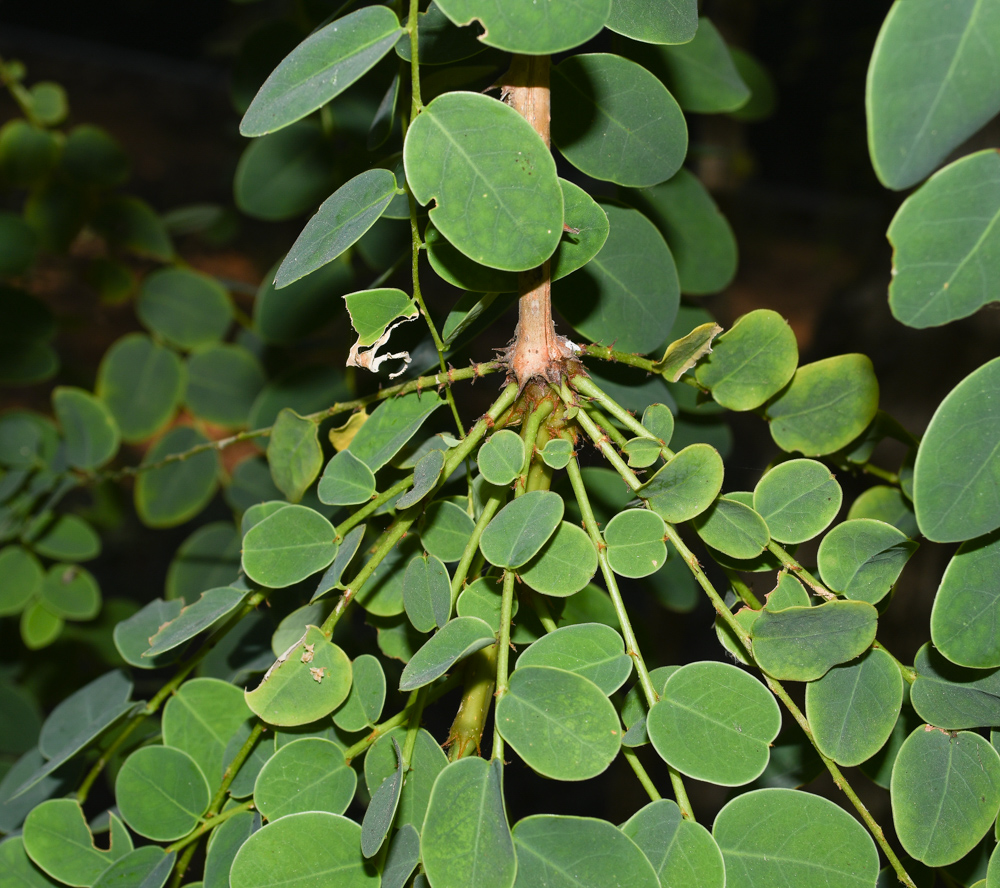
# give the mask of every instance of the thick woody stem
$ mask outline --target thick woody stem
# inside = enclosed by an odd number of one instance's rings
[[[519,277],[519,319],[509,357],[511,372],[521,388],[533,380],[557,382],[564,368],[566,359],[573,356],[565,340],[556,334],[552,317],[550,264],[547,259],[541,266],[521,273]],[[509,104],[529,122],[546,144],[550,146],[550,96],[549,83],[550,59],[548,55],[537,56],[515,55],[503,88]]]

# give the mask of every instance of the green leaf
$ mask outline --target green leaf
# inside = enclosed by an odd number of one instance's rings
[[[777,90],[773,79],[769,71],[758,59],[741,49],[734,47],[729,47],[731,57],[741,78],[751,91],[750,99],[742,106],[730,114],[734,119],[743,122],[754,122],[766,119],[773,114],[777,105]]]
[[[152,659],[185,643],[213,625],[237,608],[249,593],[248,590],[231,587],[221,587],[205,591],[198,600],[182,609],[176,618],[160,626],[157,632],[149,638],[150,646],[142,656],[147,659]]]
[[[231,888],[269,888],[277,883],[289,888],[308,888],[335,877],[338,888],[378,888],[380,881],[376,867],[362,857],[360,844],[361,827],[345,817],[323,811],[310,811],[287,815],[270,823],[250,836],[235,855],[230,875]]]
[[[571,55],[552,70],[552,139],[568,161],[591,177],[633,187],[651,186],[669,179],[680,168],[687,150],[687,127],[677,102],[655,76],[635,62],[610,54]]]
[[[177,656],[165,656],[154,658],[144,658],[143,654],[150,648],[149,638],[156,634],[160,626],[177,618],[185,603],[181,598],[168,601],[156,598],[130,617],[117,623],[113,631],[113,639],[116,647],[123,660],[130,665],[144,669],[159,668],[175,660]]]
[[[987,536],[963,544],[949,562],[937,591],[931,616],[931,637],[935,647],[951,661],[961,666],[977,668],[992,668],[1000,666],[1000,634],[993,618],[1000,592],[995,581],[1000,572],[1000,531]]]
[[[266,518],[248,531],[243,541],[242,567],[250,579],[270,588],[284,588],[305,579],[330,564],[337,552],[334,529],[328,520],[317,512],[305,506],[289,505]]]
[[[121,432],[122,440],[129,444],[141,441],[153,435],[168,422],[181,400],[185,383],[181,360],[173,351],[157,344],[144,334],[133,333],[119,339],[105,354],[98,369],[96,394],[107,405]]]
[[[798,361],[798,349],[794,333],[788,323],[774,310],[758,309],[741,317],[732,328],[717,339],[709,356],[699,364],[696,374],[698,382],[709,389],[715,402],[733,410],[750,410],[758,407],[782,389],[793,377]]]
[[[592,818],[546,815],[535,815],[519,821],[512,830],[518,865],[516,888],[531,888],[542,885],[548,888],[606,888],[611,885],[627,885],[631,888],[656,888],[660,884],[652,865],[635,842],[610,823]]]
[[[722,485],[724,470],[722,459],[714,448],[707,444],[692,444],[679,452],[636,492],[649,506],[652,510],[666,521],[673,524],[692,519],[708,509],[718,495]]]
[[[345,761],[343,749],[336,743],[316,737],[305,737],[282,746],[264,766],[257,778],[254,790],[254,802],[261,814],[272,822],[281,817],[306,811],[321,811],[343,815],[354,796],[357,782],[355,771]]]
[[[744,785],[757,778],[767,765],[770,745],[777,735],[781,725],[780,711],[772,695],[759,681],[735,666],[716,662],[701,662],[683,666],[668,678],[660,699],[648,712],[647,731],[657,753],[677,770],[694,778],[726,786]]]
[[[117,775],[115,786],[116,800],[123,819],[138,834],[156,841],[171,841],[183,837],[195,827],[207,809],[211,798],[210,788],[198,765],[187,753],[177,749],[161,746],[148,746],[136,750],[125,761]]]
[[[398,763],[396,770],[382,782],[372,795],[362,823],[361,847],[364,858],[371,858],[379,851],[392,825],[399,803],[406,766],[398,744],[393,737],[392,742]]]
[[[122,184],[128,179],[130,163],[128,155],[118,141],[103,129],[90,123],[74,127],[66,136],[59,162],[60,167],[75,183],[88,187],[111,188]]]
[[[42,567],[35,555],[20,546],[14,545],[0,548],[0,616],[17,615],[41,591],[44,575]]]
[[[617,756],[621,738],[619,717],[604,692],[590,680],[578,674],[546,666],[528,666],[512,672],[507,693],[497,701],[496,717],[501,735],[530,767],[545,777],[567,781],[585,780],[602,773]]]
[[[622,638],[616,630],[600,623],[583,623],[559,628],[541,638],[530,646],[517,658],[517,669],[529,666],[549,666],[582,675],[598,686],[605,694],[610,695],[620,688],[632,672],[632,659],[626,654]]]
[[[6,181],[15,186],[24,186],[36,184],[46,177],[56,162],[59,154],[59,143],[54,134],[33,125],[22,119],[14,119],[8,121],[0,130],[0,172]]]
[[[199,767],[207,781],[211,792],[215,793],[221,785],[226,747],[231,738],[251,714],[238,687],[227,682],[212,678],[196,678],[184,682],[168,700],[163,711],[162,723],[163,745],[186,752]]]
[[[531,588],[548,595],[558,597],[567,597],[580,591],[588,584],[597,571],[598,559],[596,548],[588,535],[580,526],[561,520],[555,531],[538,552],[517,571],[520,579]]]
[[[1000,724],[1000,671],[967,669],[950,663],[927,643],[915,654],[914,667],[918,674],[910,690],[911,703],[921,718],[933,725],[951,731]]]
[[[669,249],[654,225],[638,211],[607,203],[601,203],[610,223],[610,233],[599,253],[583,268],[554,285],[553,294],[559,311],[577,332],[593,341],[608,344],[614,342],[617,349],[630,352],[648,353],[659,346],[670,332],[679,305],[679,287],[675,265]]]
[[[396,818],[397,828],[407,824],[422,828],[434,782],[438,775],[448,765],[448,760],[441,747],[428,730],[419,730]],[[406,733],[405,727],[397,727],[381,737],[370,749],[365,758],[365,779],[368,790],[371,794],[397,766],[392,739],[403,743]]]
[[[213,498],[217,488],[219,466],[217,454],[211,448],[191,456],[141,473],[136,481],[134,498],[137,514],[147,526],[160,528],[177,526],[199,514]],[[146,454],[143,464],[156,463],[169,457],[209,443],[205,436],[191,426],[178,426],[167,432]]]
[[[136,304],[136,313],[143,324],[154,333],[162,337],[169,343],[184,349],[190,349],[215,343],[224,337],[233,319],[233,306],[226,290],[212,277],[182,268],[164,268],[151,273],[143,280]]]
[[[559,183],[564,199],[564,217],[568,227],[575,230],[565,231],[559,245],[550,260],[550,280],[558,280],[587,264],[602,248],[608,236],[609,225],[606,213],[589,194],[577,186],[560,178]],[[425,233],[429,261],[436,272],[447,282],[463,289],[489,293],[516,292],[518,288],[518,273],[489,268],[470,259],[449,243],[430,223]]]
[[[540,455],[545,464],[552,468],[559,469],[564,469],[568,463],[574,452],[572,443],[564,439],[550,439],[541,450]]]
[[[628,440],[622,449],[628,460],[628,465],[633,468],[646,468],[656,463],[661,454],[661,445],[659,440],[647,437],[636,437]]]
[[[271,636],[271,650],[275,657],[281,657],[287,649],[297,644],[309,625],[317,625],[321,623],[326,615],[327,609],[323,603],[311,603],[295,609],[281,620],[277,628]]]
[[[407,352],[388,353],[378,354],[379,350],[387,343],[393,331],[404,322],[412,320],[419,316],[419,309],[414,300],[401,290],[391,288],[362,291],[346,294],[345,299],[352,323],[358,335],[358,341],[352,346],[346,366],[357,366],[376,373],[384,361],[392,359],[403,359],[405,363],[402,370],[390,374],[390,378],[400,375],[411,360]]]
[[[955,387],[939,405],[927,428],[919,447],[914,468],[913,497],[918,525],[925,536],[935,542],[954,542],[975,538],[1000,527],[1000,462],[995,458],[1000,441],[1000,415],[990,406],[1000,383],[1000,357],[978,368]]]
[[[693,521],[696,531],[705,544],[733,558],[742,559],[752,559],[761,554],[770,541],[768,526],[762,517],[750,507],[733,499],[719,497],[708,510],[696,517]]]
[[[315,32],[293,50],[269,76],[251,103],[240,124],[240,134],[250,137],[271,133],[308,115],[341,93],[373,67],[392,49],[402,32],[395,14],[387,8],[375,6],[362,9],[338,19]]]
[[[683,819],[676,803],[670,800],[662,799],[647,804],[621,826],[622,831],[638,845],[653,866],[663,886],[697,885],[701,888],[725,888],[726,878],[722,854],[708,830],[699,824]]]
[[[681,45],[669,46],[652,46],[636,44],[628,46],[628,54],[662,80],[685,111],[699,113],[716,113],[736,110],[746,104],[750,97],[750,90],[741,78],[725,42],[709,18],[701,17],[693,39]]]
[[[246,703],[255,714],[271,725],[292,726],[308,724],[330,714],[347,698],[352,682],[351,662],[341,648],[329,641],[320,629],[310,625],[299,642],[272,666],[255,689],[245,693]]]
[[[619,513],[613,517],[604,530],[608,561],[613,571],[621,576],[633,578],[644,577],[656,572],[665,562],[667,555],[665,540],[666,530],[662,518],[654,512],[643,509],[631,509]]]
[[[327,592],[334,588],[343,588],[341,584],[343,573],[349,565],[359,548],[365,533],[365,525],[360,525],[352,530],[340,541],[335,558],[321,579],[318,586],[309,603],[314,602]]]
[[[861,655],[874,642],[878,613],[868,602],[835,600],[815,607],[791,607],[779,611],[763,610],[752,626],[753,654],[760,668],[775,678],[799,681],[812,681],[825,675],[833,666],[851,661]]]
[[[33,862],[56,881],[78,888],[89,888],[112,863],[132,850],[131,843],[126,847],[113,847],[107,851],[96,848],[91,832],[79,803],[73,799],[51,799],[36,807],[27,817],[24,828],[24,849]]]
[[[170,564],[165,585],[167,599],[183,598],[191,602],[202,592],[208,589],[224,586],[235,581],[240,571],[241,541],[234,525],[227,520],[204,525],[189,536],[180,546]]]
[[[753,495],[753,508],[765,519],[771,537],[780,543],[791,544],[804,542],[817,536],[833,521],[840,509],[843,493],[833,474],[823,464],[813,460],[793,459],[779,464],[767,472],[756,485]]]
[[[877,412],[879,389],[870,358],[859,354],[849,354],[826,359],[802,366],[795,373],[789,386],[767,405],[766,411],[774,441],[786,452],[799,451],[808,456],[824,455],[842,448],[863,432]]]
[[[681,292],[692,295],[705,295],[719,292],[729,285],[736,273],[738,250],[732,229],[706,188],[694,174],[682,167],[667,181],[649,188],[628,193],[626,198],[654,222],[664,237],[676,262]]]
[[[395,509],[400,510],[407,509],[429,495],[437,486],[440,477],[445,467],[445,456],[443,450],[433,449],[421,457],[414,468],[413,479],[413,486],[396,500]]]
[[[985,283],[997,270],[997,236],[994,229],[1000,210],[1000,160],[993,149],[962,158],[934,175],[927,183],[905,201],[894,217],[887,233],[893,248],[893,275],[889,291],[890,306],[896,319],[910,327],[921,328],[941,325],[972,314],[998,297]]]
[[[890,789],[894,824],[901,844],[908,854],[929,866],[938,867],[955,862],[972,850],[989,829],[1000,810],[1000,756],[984,738],[969,732],[953,734],[925,725],[916,729],[902,745],[893,767]]]
[[[370,468],[372,472],[376,472],[392,459],[415,434],[434,411],[445,404],[445,400],[436,394],[427,392],[419,393],[415,392],[384,401],[369,417],[356,434],[347,449]]]
[[[528,0],[437,0],[439,8],[457,25],[466,25],[476,20],[486,29],[479,39],[487,45],[510,52],[532,55],[552,54],[576,47],[588,41],[602,29],[610,13],[611,0],[554,0],[540,5]]]
[[[295,217],[316,206],[337,183],[337,169],[329,141],[318,124],[312,121],[300,121],[250,144],[241,157],[236,169],[233,184],[235,205],[244,213],[254,218],[269,221],[279,221]]]
[[[122,672],[112,671],[94,680],[58,704],[46,720],[39,737],[39,750],[50,760],[14,790],[12,797],[16,797],[45,779],[78,752],[82,750],[133,707],[131,700],[132,683]]]
[[[38,238],[34,231],[21,217],[9,212],[2,212],[0,216],[0,275],[19,275],[25,273],[31,266],[35,260],[38,244]]]
[[[144,846],[130,852],[118,860],[102,873],[92,888],[162,888],[172,872],[176,857],[176,852],[165,853],[161,848],[154,846]]]
[[[38,650],[47,646],[55,641],[61,633],[64,627],[63,619],[54,614],[39,601],[34,601],[22,612],[20,622],[20,634],[25,646],[30,650]]]
[[[906,563],[919,546],[895,527],[873,519],[855,519],[840,523],[826,535],[820,545],[817,557],[821,578],[831,589],[851,599],[877,603],[890,591]]]
[[[72,466],[85,470],[93,470],[102,466],[115,456],[120,445],[121,437],[117,424],[112,414],[104,402],[83,389],[61,386],[54,389],[52,393],[53,408],[66,442],[67,459]]]
[[[442,675],[457,662],[475,652],[493,644],[496,640],[493,628],[484,621],[475,617],[455,617],[436,633],[416,652],[403,669],[399,684],[400,691],[410,691],[430,683]]]
[[[489,523],[481,536],[479,546],[483,555],[491,564],[506,568],[516,568],[525,564],[538,553],[560,524],[564,509],[562,497],[550,491],[531,491],[505,505]]]
[[[376,657],[365,654],[356,658],[352,665],[352,687],[347,699],[333,715],[334,723],[342,730],[350,732],[363,730],[374,726],[382,712],[386,693],[386,679],[380,663]]]
[[[318,425],[315,421],[302,417],[289,408],[283,408],[279,414],[270,435],[267,453],[273,479],[276,485],[291,502],[298,502],[320,472],[323,459],[322,450],[318,438]]]
[[[118,195],[105,201],[93,218],[93,225],[113,245],[130,251],[140,256],[168,263],[174,256],[173,246],[162,220],[156,212],[144,201],[132,196]]]
[[[861,824],[836,804],[822,797],[788,788],[768,788],[745,793],[731,800],[717,815],[713,828],[713,835],[721,850],[725,864],[727,888],[768,888],[775,885],[793,885],[797,888],[866,888],[875,884],[879,869],[879,858],[874,842]],[[767,830],[759,829],[762,822],[767,824]]]
[[[504,808],[502,785],[502,763],[498,760],[487,761],[477,756],[452,761],[437,777],[431,795],[420,841],[421,855],[428,878],[436,888],[463,888],[472,884],[479,888],[513,888],[517,866],[514,847]]]
[[[281,289],[334,260],[358,240],[379,218],[388,206],[397,188],[395,176],[390,170],[375,168],[361,173],[348,181],[324,202],[305,227],[282,262],[274,278],[274,289]]]
[[[443,235],[466,256],[491,267],[520,272],[537,266],[552,255],[562,235],[563,199],[551,153],[529,123],[508,105],[475,93],[447,93],[430,102],[410,125],[403,150],[407,182],[420,205],[436,199],[429,218]],[[503,158],[516,157],[514,164]]]
[[[280,264],[274,266],[267,272],[256,293],[253,311],[254,330],[268,343],[290,344],[314,334],[328,325],[333,320],[342,318],[342,304],[333,296],[345,294],[353,289],[354,279],[349,256],[344,255],[303,278],[282,288],[281,293],[275,288],[274,279]]]
[[[187,361],[187,382],[185,401],[191,412],[201,419],[228,429],[247,427],[249,414],[255,400],[265,385],[266,377],[261,364],[248,349],[236,344],[224,343],[210,346],[191,355]]]
[[[240,848],[254,831],[256,814],[250,811],[243,811],[231,817],[214,830],[207,848],[202,888],[228,888],[230,871],[233,859]]]
[[[900,713],[903,697],[902,675],[892,657],[885,650],[874,649],[867,652],[855,663],[834,667],[822,677],[806,685],[806,711],[819,751],[842,766],[856,766],[874,755],[889,739]]]
[[[484,51],[485,47],[477,38],[478,34],[475,28],[457,28],[442,11],[436,2],[431,1],[425,12],[420,13],[418,19],[418,55],[420,65],[442,65],[472,57]],[[407,63],[411,63],[411,47],[409,34],[403,34],[395,48],[397,55]]]
[[[420,834],[410,823],[397,830],[390,842],[381,875],[381,888],[404,888],[420,860]]]
[[[1000,38],[1000,16],[992,4],[973,0],[961,0],[955,4],[896,3],[885,18],[869,64],[866,94],[869,147],[875,172],[884,185],[897,190],[911,186],[922,179],[963,142],[1000,111],[1000,88],[997,81],[998,65],[991,49]]]
[[[31,102],[32,111],[35,118],[45,125],[52,126],[61,123],[68,113],[68,102],[65,91],[57,82],[43,81],[34,84],[29,91]]]
[[[424,556],[412,559],[407,565],[403,583],[403,598],[407,616],[415,628],[421,632],[430,632],[438,628],[443,628],[449,619],[451,607],[451,583],[447,568],[438,558]]]
[[[655,0],[612,0],[611,13],[606,26],[611,31],[642,42],[661,44],[682,44],[692,40],[698,28],[697,0],[669,0],[665,3]]]
[[[405,608],[403,595],[406,568],[410,561],[421,556],[420,541],[411,533],[392,548],[357,594],[356,599],[361,606],[371,614],[384,617],[393,616],[404,613]],[[467,517],[458,507],[448,503],[458,514]],[[425,549],[434,555],[437,548],[424,545]]]
[[[848,520],[867,518],[878,520],[895,526],[910,538],[920,535],[912,505],[899,488],[882,485],[876,485],[861,493],[851,505],[847,516]]]
[[[100,611],[102,603],[100,589],[93,575],[84,569],[74,565],[64,564],[56,564],[51,566],[47,572],[40,594],[39,600],[49,612],[65,620],[90,620],[96,617]]]
[[[500,579],[496,577],[480,577],[462,591],[456,603],[456,611],[459,616],[477,617],[488,623],[495,632],[499,632],[502,607],[502,592]],[[518,600],[515,596],[513,603],[512,617],[516,615],[518,610]]]
[[[336,454],[329,462],[324,470],[317,486],[317,494],[320,501],[329,505],[353,505],[368,502],[375,493],[375,478],[368,466],[347,449]]]
[[[524,460],[525,449],[524,443],[518,434],[510,430],[501,430],[489,437],[479,450],[476,459],[480,472],[489,483],[499,486],[509,486],[520,473]]]

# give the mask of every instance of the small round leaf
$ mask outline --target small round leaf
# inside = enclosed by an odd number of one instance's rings
[[[754,489],[753,507],[765,520],[772,538],[784,544],[800,543],[813,538],[823,531],[835,517],[842,503],[842,490],[832,474],[823,464],[813,460],[797,459],[780,463],[765,474]]]
[[[659,570],[667,559],[665,540],[666,529],[662,518],[654,512],[643,509],[631,509],[619,513],[609,522],[604,532],[608,561],[613,571],[621,576],[635,578],[647,576]]]
[[[524,462],[524,443],[518,434],[510,430],[501,430],[490,437],[480,449],[477,456],[477,464],[482,475],[491,484],[502,486],[510,485],[518,475]]]
[[[480,539],[480,549],[487,561],[499,567],[514,568],[522,566],[535,556],[560,524],[564,508],[563,500],[559,495],[550,491],[531,491],[507,504],[488,524]]]
[[[596,572],[598,565],[598,555],[593,543],[587,533],[579,526],[562,520],[556,530],[535,556],[517,571],[522,581],[535,590],[551,596],[564,597],[577,593],[588,584]]]

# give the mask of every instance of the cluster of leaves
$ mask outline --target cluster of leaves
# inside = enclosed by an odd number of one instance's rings
[[[251,326],[226,343],[235,310],[215,280],[176,266],[145,275],[135,309],[150,333],[125,336],[102,359],[96,390],[56,389],[53,423],[23,411],[0,417],[0,450],[13,543],[0,553],[4,613],[76,602],[80,569],[59,563],[46,578],[36,555],[69,561],[89,533],[75,515],[54,516],[58,490],[90,484],[126,443],[164,433],[182,404],[195,419],[235,434],[215,442],[190,423],[172,426],[133,468],[137,512],[149,526],[173,526],[201,513],[218,489],[220,448],[267,437],[266,462],[255,454],[224,480],[236,521],[204,525],[179,550],[165,595],[117,623],[113,640],[124,664],[163,680],[146,702],[123,670],[108,672],[58,704],[0,784],[0,829],[21,833],[0,844],[0,864],[25,886],[179,886],[207,833],[202,884],[244,888],[336,878],[346,885],[518,888],[540,885],[824,886],[931,885],[939,868],[955,884],[1000,881],[991,839],[1000,804],[1000,708],[997,561],[1000,556],[999,361],[976,370],[943,401],[921,441],[878,408],[878,384],[869,358],[854,353],[800,365],[794,333],[775,311],[750,311],[725,332],[689,298],[724,289],[736,269],[734,237],[705,188],[686,170],[686,112],[760,114],[768,98],[758,66],[728,46],[694,2],[647,0],[435,0],[422,11],[415,0],[405,10],[365,4],[302,36],[287,22],[251,36],[237,84],[255,81],[250,60],[287,54],[247,104],[241,130],[253,138],[236,175],[238,206],[277,219],[313,206],[337,183],[257,296]],[[908,3],[894,5],[876,46],[869,77],[869,130],[876,171],[891,188],[915,184],[1000,107],[991,59],[969,35],[997,24],[997,3]],[[957,160],[906,199],[890,231],[898,262],[890,300],[903,323],[946,323],[989,301],[992,153]],[[496,361],[454,371],[446,363],[546,264],[562,316],[584,340],[558,385],[513,381],[468,428],[454,386],[504,369]],[[625,823],[538,813],[509,826],[503,792],[516,760],[553,781],[589,780],[623,757],[651,799]],[[909,667],[875,638],[918,538],[961,544],[939,584],[927,643]],[[721,659],[679,665],[636,635],[620,591],[633,580],[671,609],[690,611],[700,588],[715,608]],[[338,370],[300,367],[267,382],[261,344],[291,347],[346,311],[357,336],[348,365],[409,377],[377,394],[353,398]],[[512,62],[574,50],[606,31],[613,51],[566,55],[551,69],[552,141],[568,166],[616,191],[596,197],[559,176],[544,137],[488,87],[548,89],[504,74]],[[723,490],[731,440],[724,411],[757,414],[780,452],[751,490]],[[839,769],[853,765],[890,796],[899,855]],[[684,778],[734,788],[709,830],[697,822]],[[432,274],[464,293],[438,326],[421,295],[422,251]],[[826,768],[860,817],[799,788]],[[83,806],[102,774],[113,776],[114,810],[89,822]],[[881,479],[847,505],[831,468]],[[458,709],[447,739],[421,726],[436,700]],[[675,801],[663,799],[641,760],[654,754],[665,763]],[[871,463],[876,446],[891,438],[907,451],[895,472]],[[409,352],[381,350],[424,322],[428,335]],[[369,288],[346,293],[362,263],[381,273]],[[940,98],[973,82],[980,107]],[[819,539],[814,565],[796,560],[796,546]],[[407,288],[385,287],[406,263],[413,274]],[[750,588],[754,574],[773,589],[762,603]],[[804,683],[804,711],[782,682]],[[332,165],[328,150],[338,138],[352,144]],[[111,832],[109,849],[93,844],[97,824]],[[481,736],[492,717],[490,758],[481,756]],[[596,449],[602,464],[581,466],[579,456]]]

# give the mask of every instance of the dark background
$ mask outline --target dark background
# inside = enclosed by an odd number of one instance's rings
[[[849,351],[866,352],[874,361],[882,389],[882,407],[919,435],[942,397],[967,373],[996,353],[999,313],[989,310],[939,330],[911,331],[892,320],[886,301],[892,254],[883,234],[903,196],[882,189],[867,157],[863,88],[869,55],[889,3],[885,0],[706,0],[703,6],[730,41],[754,54],[772,73],[778,92],[778,110],[767,120],[745,125],[726,117],[692,118],[690,165],[704,178],[733,224],[742,251],[739,277],[725,293],[701,301],[725,325],[750,308],[772,307],[788,318],[798,336],[803,362]],[[105,127],[123,143],[134,164],[130,189],[161,211],[192,203],[232,204],[232,174],[245,142],[237,133],[238,116],[229,99],[229,68],[243,37],[258,23],[288,8],[282,0],[243,4],[220,0],[34,0],[0,0],[0,54],[26,63],[30,82],[49,78],[66,86],[72,110],[68,125],[88,121]],[[555,787],[513,767],[507,781],[512,817],[538,810],[598,814],[620,821],[642,804],[641,792],[624,763],[595,783]],[[240,304],[249,311],[252,293],[267,268],[290,244],[304,220],[275,224],[242,219],[239,237],[225,247],[181,247],[186,259],[203,270],[245,285]],[[43,270],[39,283],[77,332],[61,339],[68,364],[94,368],[105,348],[132,321],[130,310],[99,311],[68,287],[57,263]],[[903,587],[884,618],[882,631],[898,656],[907,661],[926,638],[931,599],[949,550],[925,545],[904,573]],[[157,596],[168,560],[191,526],[144,536],[138,546],[134,529],[111,541],[99,567],[108,589],[132,585],[141,601]],[[632,599],[643,619],[654,665],[720,656],[707,608],[685,616],[649,614],[641,601]],[[775,450],[762,423],[754,417],[734,418],[738,457],[727,465],[727,489],[752,484]],[[725,800],[725,790],[695,786],[695,803],[704,821]],[[869,794],[880,822],[888,823],[886,793]],[[16,390],[4,395],[8,404],[33,403],[34,393]],[[14,115],[13,104],[0,94],[0,124]],[[879,455],[895,471],[902,453],[888,448]],[[665,772],[644,756],[660,787],[668,786]],[[482,361],[499,342],[483,341],[473,356]],[[840,478],[848,494],[865,486],[864,479]],[[988,131],[972,140],[976,148],[991,143]],[[449,715],[436,732],[443,739]]]

